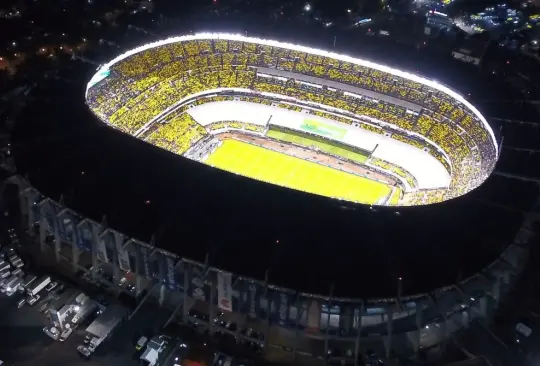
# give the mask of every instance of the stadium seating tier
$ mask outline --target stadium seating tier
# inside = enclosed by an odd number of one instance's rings
[[[445,194],[433,193],[420,194],[422,202],[431,202],[445,196],[456,196],[479,185],[491,171],[496,160],[496,149],[487,131],[477,116],[460,103],[440,91],[395,75],[348,62],[289,49],[247,42],[207,39],[168,44],[137,53],[113,65],[109,76],[89,89],[86,102],[98,116],[126,133],[135,134],[150,122],[157,119],[168,108],[193,94],[216,88],[241,88],[293,97],[300,101],[316,103],[343,111],[343,115],[319,109],[311,113],[343,123],[354,123],[345,114],[371,119],[374,123],[360,123],[360,127],[376,133],[384,133],[384,129],[376,121],[392,124],[397,128],[389,135],[393,138],[429,152],[452,172],[451,190]],[[152,132],[147,140],[160,146],[173,149],[177,154],[188,149],[190,144],[204,136],[205,129],[186,120],[185,112],[168,121],[166,126]],[[309,85],[299,79],[291,80],[278,76],[278,71],[274,77],[262,76],[256,71],[259,66],[330,80],[388,96],[419,106],[420,111],[410,111],[404,105],[374,98],[368,93],[354,97],[339,89]],[[450,160],[428,145],[423,137],[441,148]],[[279,103],[280,107],[292,110],[302,110],[297,105]],[[390,170],[408,180],[406,175],[397,167]],[[418,137],[407,136],[407,131],[416,133]],[[262,96],[258,102],[268,104]],[[175,133],[183,138],[174,139]],[[239,128],[250,129],[243,125]]]

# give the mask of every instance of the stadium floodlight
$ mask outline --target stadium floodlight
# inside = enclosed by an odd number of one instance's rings
[[[312,7],[311,8],[311,4],[307,3],[306,5],[305,3],[304,10],[304,11],[308,12],[311,11]]]
[[[483,126],[490,136],[492,141],[495,146],[496,156],[499,156],[498,145],[493,130],[483,115],[469,102],[461,95],[444,85],[417,75],[401,70],[382,65],[369,61],[345,55],[299,45],[245,36],[237,34],[219,33],[196,33],[198,34],[173,37],[151,43],[146,44],[130,50],[122,54],[100,67],[87,86],[86,95],[91,85],[95,85],[97,80],[102,80],[101,74],[109,72],[110,68],[121,61],[138,53],[151,49],[170,44],[189,41],[204,40],[226,40],[252,43],[256,43],[273,47],[277,47],[299,51],[352,63],[361,66],[387,73],[418,83],[422,84],[442,92],[466,106],[482,122]]]

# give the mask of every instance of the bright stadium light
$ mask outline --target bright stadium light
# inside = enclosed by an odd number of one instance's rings
[[[144,45],[128,51],[123,54],[118,56],[100,68],[97,73],[108,71],[115,64],[135,54],[157,47],[170,44],[203,39],[217,40],[221,39],[225,40],[245,42],[277,47],[304,52],[325,57],[332,58],[370,68],[397,76],[431,87],[448,95],[459,102],[465,105],[479,119],[490,136],[492,141],[495,146],[496,156],[498,156],[498,144],[495,138],[493,130],[481,113],[461,95],[447,87],[431,80],[404,71],[357,58],[304,46],[270,40],[261,39],[243,36],[238,34],[216,33],[197,33],[199,34],[174,37]]]
[[[307,3],[304,7],[304,11],[308,12],[311,11],[312,7],[311,8],[311,4]]]

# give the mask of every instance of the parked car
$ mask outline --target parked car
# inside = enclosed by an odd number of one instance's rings
[[[37,296],[29,296],[27,299],[27,301],[28,305],[32,306],[33,305],[40,299],[40,295],[35,295]]]

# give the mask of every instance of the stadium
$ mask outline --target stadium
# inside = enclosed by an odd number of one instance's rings
[[[182,156],[238,175],[300,191],[350,202],[386,206],[416,206],[441,202],[464,195],[479,186],[489,177],[498,159],[499,147],[492,129],[478,110],[463,97],[447,87],[416,75],[359,59],[295,45],[235,35],[205,33],[167,39],[131,50],[100,67],[87,86],[86,101],[93,113],[110,126],[143,141]]]
[[[345,361],[353,365],[367,348],[386,356],[414,357],[491,318],[512,289],[527,262],[532,222],[519,211],[475,201],[478,191],[500,197],[505,191],[519,192],[525,212],[538,188],[519,181],[496,190],[500,177],[492,173],[501,151],[492,130],[478,110],[460,95],[434,81],[367,61],[288,44],[228,34],[200,34],[170,39],[136,48],[101,66],[86,87],[85,105],[89,107],[92,123],[106,124],[104,136],[119,135],[134,147],[123,152],[124,143],[85,133],[74,143],[83,153],[74,157],[79,178],[82,156],[94,155],[99,167],[110,162],[118,180],[108,173],[90,181],[93,190],[66,204],[62,191],[49,189],[66,183],[67,164],[47,165],[48,176],[59,176],[48,186],[37,179],[14,178],[20,190],[22,215],[26,227],[38,239],[40,252],[73,269],[101,276],[101,270],[112,273],[114,279],[129,277],[141,302],[153,299],[180,322],[203,324],[211,335],[224,330],[211,321],[217,314],[255,330],[262,337],[253,339],[237,331],[226,330],[238,340],[260,344],[268,360],[303,360],[309,364]],[[148,202],[140,196],[119,199],[123,192],[145,180],[153,182],[148,190],[161,193],[169,205],[161,237],[137,229],[151,226],[147,216],[135,216],[132,201]],[[71,120],[70,104],[60,99],[57,104]],[[157,164],[157,155],[173,164]],[[400,209],[374,206],[421,206]],[[71,88],[64,92],[80,97]],[[140,176],[127,172],[140,169]],[[178,169],[179,179],[171,176]]]

